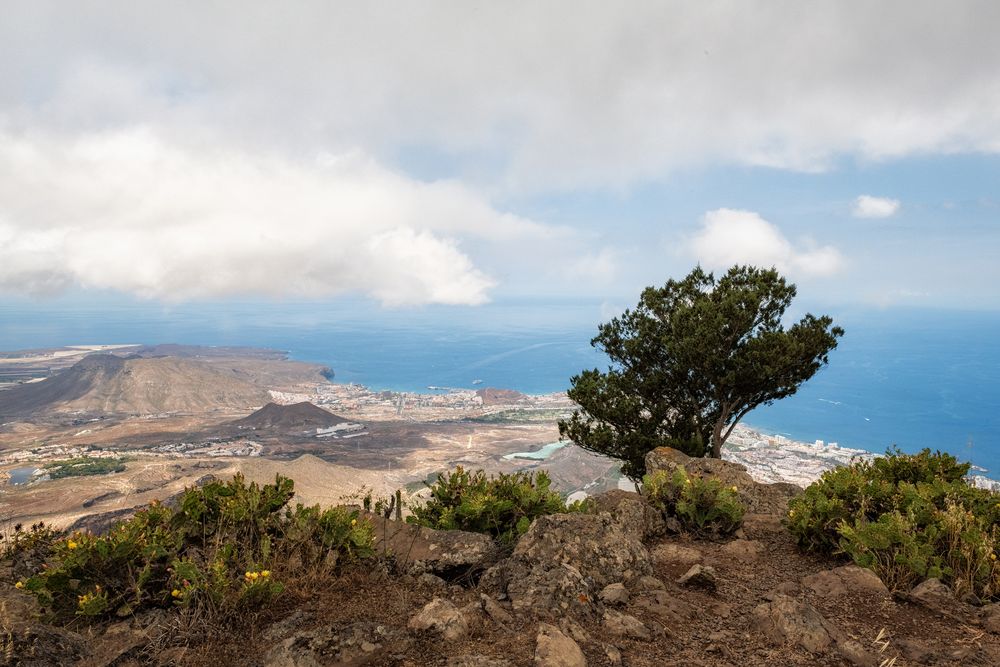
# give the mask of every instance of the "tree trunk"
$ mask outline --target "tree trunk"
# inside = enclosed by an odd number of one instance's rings
[[[713,458],[721,458],[721,454],[723,442],[722,432],[724,424],[724,420],[719,420],[715,425],[713,429],[711,444],[711,451],[710,456]]]

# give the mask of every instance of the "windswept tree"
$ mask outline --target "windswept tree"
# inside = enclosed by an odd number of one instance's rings
[[[637,306],[601,326],[591,344],[605,352],[611,361],[608,371],[586,370],[572,378],[569,395],[580,407],[569,420],[559,420],[560,434],[585,449],[623,461],[622,473],[637,481],[645,472],[644,454],[659,446],[675,447],[690,455],[720,457],[723,445],[737,423],[751,410],[795,393],[800,385],[824,366],[843,331],[827,316],[807,315],[786,329],[780,320],[797,292],[776,270],[736,265],[719,279],[697,267],[681,281],[670,280],[661,288],[647,287]]]

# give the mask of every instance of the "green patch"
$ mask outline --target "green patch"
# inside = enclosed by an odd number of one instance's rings
[[[44,464],[43,467],[51,479],[57,479],[71,477],[90,476],[123,472],[126,468],[125,462],[132,460],[128,457],[104,458],[79,457],[77,458]]]
[[[1000,494],[973,487],[964,480],[969,468],[950,455],[926,449],[915,455],[902,454],[898,449],[872,461],[863,461],[829,471],[790,504],[786,525],[804,550],[849,556],[856,564],[872,569],[891,589],[906,590],[926,578],[939,577],[960,595],[969,591],[985,599],[1000,598]]]
[[[665,517],[677,519],[684,530],[700,536],[717,537],[730,535],[740,527],[746,509],[735,488],[726,488],[717,480],[692,477],[682,468],[678,468],[671,473],[661,470],[644,477],[642,493],[651,505],[659,509]]]

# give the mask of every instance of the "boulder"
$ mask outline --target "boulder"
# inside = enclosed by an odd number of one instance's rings
[[[661,447],[648,452],[645,459],[647,474],[662,470],[671,473],[679,467],[684,469],[690,475],[698,477],[715,479],[727,487],[736,487],[737,491],[751,512],[780,514],[787,506],[789,499],[801,493],[802,489],[790,483],[762,484],[754,481],[744,465],[722,459],[699,457],[690,457],[676,449]]]
[[[909,594],[909,599],[934,611],[947,613],[956,606],[957,600],[952,593],[951,589],[937,578],[929,578],[911,590]]]
[[[596,595],[609,584],[629,581],[652,572],[648,553],[637,538],[624,532],[608,514],[557,514],[538,518],[519,540],[502,576],[488,576],[487,580],[503,582],[515,612],[522,610],[537,612],[562,612],[573,608],[587,614]]]
[[[789,644],[802,648],[817,655],[832,650],[851,663],[863,667],[873,667],[878,664],[877,658],[868,652],[857,642],[850,639],[835,626],[826,620],[817,610],[807,603],[798,601],[786,595],[776,594],[771,601],[757,606],[753,611],[752,624],[776,645]]]
[[[416,614],[411,618],[408,624],[408,629],[419,632],[431,632],[436,634],[446,641],[453,641],[459,639],[467,634],[469,628],[468,619],[450,602],[441,598],[435,598]]]
[[[541,622],[536,639],[536,647],[534,655],[534,664],[538,667],[586,667],[587,663],[585,656],[576,641],[566,635],[555,626]]]
[[[649,640],[652,636],[650,630],[638,619],[633,616],[609,609],[604,612],[602,624],[608,632],[617,636],[635,639]]]
[[[599,595],[600,600],[606,604],[615,605],[626,605],[629,600],[629,593],[625,586],[621,583],[613,583],[605,587],[601,591]]]
[[[654,562],[686,568],[703,561],[701,552],[694,548],[672,543],[665,543],[657,546],[651,551],[651,556]]]
[[[743,539],[736,539],[722,546],[719,552],[729,558],[743,562],[752,562],[757,560],[764,552],[764,547],[760,542]]]
[[[642,540],[662,535],[666,532],[665,520],[662,513],[652,507],[638,493],[615,489],[592,497],[597,513],[607,512],[625,533]]]
[[[513,616],[502,606],[492,598],[487,595],[483,594],[480,597],[482,609],[487,615],[491,619],[499,625],[506,627],[510,626],[514,621]]]
[[[802,586],[821,597],[838,597],[848,595],[872,595],[887,596],[889,591],[882,581],[870,570],[853,565],[849,565],[824,571],[805,577],[801,580]]]
[[[980,615],[980,620],[984,629],[993,634],[1000,634],[1000,603],[993,603],[983,606]]]
[[[677,583],[684,586],[700,588],[711,591],[716,590],[716,573],[713,567],[696,564],[689,569],[685,574],[678,578]]]
[[[297,633],[275,646],[264,658],[265,667],[317,667],[328,664],[364,664],[376,661],[384,652],[387,644],[391,637],[389,631],[383,626],[362,622],[344,628],[324,627]]]
[[[659,618],[665,627],[677,627],[695,614],[695,610],[687,603],[664,590],[657,590],[644,593],[635,599],[633,606],[653,614]]]
[[[430,573],[446,579],[455,579],[486,569],[497,558],[497,547],[489,535],[453,530],[435,530],[385,518],[373,513],[363,513],[373,524],[376,551],[394,557],[397,565],[404,573],[416,575]]]

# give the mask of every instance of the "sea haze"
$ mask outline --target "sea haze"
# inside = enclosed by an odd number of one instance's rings
[[[376,389],[427,391],[428,387],[494,386],[538,394],[566,390],[571,376],[584,368],[603,367],[606,360],[588,344],[606,310],[594,303],[500,303],[473,309],[426,308],[417,310],[382,311],[361,303],[264,303],[188,304],[172,307],[113,299],[96,301],[90,296],[86,301],[63,298],[48,302],[0,302],[0,350],[77,344],[174,342],[191,344],[264,346],[288,350],[292,358],[323,363],[334,369],[337,381],[361,383]],[[894,444],[909,452],[924,447],[941,448],[994,473],[1000,472],[1000,314],[977,312],[893,310],[831,312],[848,331],[826,367],[794,396],[751,413],[745,421],[758,429],[810,442],[817,439],[880,452]]]

